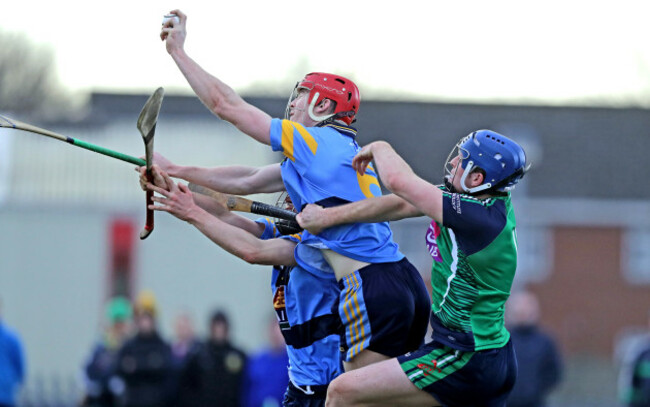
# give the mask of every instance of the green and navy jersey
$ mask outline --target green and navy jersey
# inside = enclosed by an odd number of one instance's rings
[[[355,140],[356,132],[354,128],[339,124],[331,123],[318,127],[305,127],[298,123],[287,120],[273,119],[270,132],[271,146],[274,151],[281,151],[285,157],[281,167],[283,182],[295,207],[302,209],[306,204],[315,203],[325,207],[343,204],[382,195],[375,170],[370,165],[363,175],[359,175],[352,166],[352,160],[360,149]],[[320,275],[326,267],[319,249],[328,248],[340,254],[361,261],[372,263],[381,263],[399,261],[404,257],[393,240],[391,231],[387,222],[379,223],[356,223],[337,226],[326,229],[316,236],[305,231],[295,253],[297,264],[310,271]]]
[[[452,193],[443,190],[443,225],[433,221],[427,234],[427,244],[434,260],[432,270],[432,312],[431,321],[434,332],[434,339],[452,348],[464,351],[476,351],[501,347],[507,343],[510,336],[504,325],[505,303],[509,296],[517,264],[517,251],[514,210],[509,195],[479,200],[467,195]]]

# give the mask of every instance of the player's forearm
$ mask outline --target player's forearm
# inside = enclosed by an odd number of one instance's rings
[[[284,190],[284,186],[282,182],[279,166],[275,165],[263,167],[237,166],[233,166],[211,167],[213,168],[190,166],[176,166],[168,172],[171,176],[227,194],[244,195],[256,193],[267,193],[278,192]]]
[[[363,223],[390,221],[411,217],[421,216],[423,214],[413,206],[403,199],[393,194],[371,198],[339,206],[325,209],[326,220],[329,224],[325,227],[348,223],[365,222]]]
[[[264,226],[248,218],[236,214],[232,212],[222,203],[212,197],[203,195],[199,193],[194,193],[193,196],[194,203],[210,214],[218,218],[224,222],[244,230],[259,238],[262,234],[264,230]]]
[[[199,231],[223,249],[249,263],[254,264],[276,265],[280,264],[285,265],[295,265],[295,260],[293,256],[293,250],[288,247],[273,247],[266,241],[261,240],[247,231],[225,222],[218,218],[211,215],[200,208],[196,208],[188,218],[188,222],[198,229]]]
[[[372,144],[372,155],[376,165],[378,174],[383,183],[389,190],[412,206],[414,210],[431,217],[442,224],[443,208],[442,193],[439,188],[429,183],[415,174],[411,168],[402,157],[398,155],[392,147],[387,142],[378,142]]]

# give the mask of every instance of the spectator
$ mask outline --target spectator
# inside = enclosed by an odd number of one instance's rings
[[[620,373],[619,384],[622,386],[620,395],[625,407],[646,407],[650,406],[650,331],[639,337],[631,347],[623,361],[623,365]],[[648,316],[648,328],[650,328],[650,313]]]
[[[106,304],[105,316],[108,323],[102,338],[95,346],[89,359],[84,368],[84,380],[85,394],[81,405],[95,407],[114,407],[114,392],[111,388],[111,378],[115,371],[118,351],[129,334],[132,310],[129,300],[123,297],[115,297]]]
[[[507,320],[512,342],[515,348],[518,366],[518,373],[517,380],[507,402],[507,407],[540,407],[546,405],[545,401],[550,393],[560,382],[563,370],[561,356],[553,338],[539,327],[540,307],[537,297],[529,291],[522,291],[511,295],[507,305]]]
[[[119,405],[126,407],[163,407],[169,404],[172,388],[170,388],[172,363],[170,346],[163,339],[158,332],[156,323],[157,307],[155,298],[151,292],[145,291],[138,296],[135,307],[135,321],[136,331],[135,336],[125,342],[118,354],[117,363],[117,373],[124,385],[119,398]]]
[[[225,312],[217,311],[211,317],[209,323],[209,337],[202,345],[199,351],[191,355],[181,376],[181,386],[195,393],[198,400],[195,405],[199,407],[238,407],[242,406],[241,399],[243,378],[246,365],[246,356],[244,352],[230,344],[229,322]]]
[[[244,407],[277,407],[281,406],[289,380],[287,368],[289,361],[282,333],[275,316],[270,320],[267,327],[269,343],[267,348],[255,354],[250,356],[246,370],[244,386]]]
[[[194,324],[190,314],[183,312],[178,314],[174,321],[175,339],[171,346],[172,355],[173,373],[176,400],[174,404],[177,407],[194,407],[197,403],[197,395],[191,387],[181,386],[180,382],[182,373],[191,355],[199,351],[201,345],[195,334]]]
[[[6,325],[3,321],[1,311],[0,314],[0,407],[11,407],[16,405],[16,398],[19,387],[23,384],[25,376],[25,367],[24,352],[22,342],[17,333]]]
[[[177,314],[174,324],[175,337],[171,347],[174,365],[183,365],[189,355],[200,346],[200,342],[197,338],[195,332],[193,320],[189,314],[185,312]]]

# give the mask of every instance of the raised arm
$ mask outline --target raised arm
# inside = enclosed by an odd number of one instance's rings
[[[151,205],[151,209],[168,212],[178,218],[191,224],[207,237],[225,250],[251,264],[282,265],[296,265],[293,253],[295,243],[282,239],[274,239],[260,240],[261,230],[248,224],[252,229],[240,223],[244,218],[239,219],[233,224],[228,223],[230,215],[223,217],[224,213],[217,209],[217,214],[221,213],[220,217],[214,216],[198,205],[194,200],[193,193],[183,184],[176,184],[166,173],[162,172],[160,176],[164,179],[168,189],[164,189],[149,183],[146,187],[163,196],[156,196],[152,199],[159,205]]]
[[[187,16],[179,10],[172,10],[170,14],[175,14],[180,18],[180,23],[176,23],[171,18],[163,27],[160,34],[161,39],[166,42],[166,49],[196,94],[205,106],[219,117],[235,125],[239,130],[264,144],[270,145],[270,128],[271,118],[268,114],[244,101],[234,90],[219,79],[207,72],[186,53],[184,47],[186,36],[186,26]]]
[[[397,220],[409,217],[415,217],[423,215],[419,210],[408,202],[396,195],[391,194],[383,196],[371,198],[334,207],[324,208],[313,204],[307,205],[297,217],[300,226],[314,234],[318,234],[322,230],[326,228],[341,224],[360,222],[377,222]]]
[[[374,160],[379,176],[386,188],[409,203],[422,213],[432,218],[438,222],[442,223],[443,205],[442,192],[439,188],[416,175],[411,168],[395,151],[389,144],[383,141],[379,141],[366,145],[355,157],[352,164],[359,173],[363,173],[370,162]]]

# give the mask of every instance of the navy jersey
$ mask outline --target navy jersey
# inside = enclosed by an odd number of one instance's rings
[[[341,373],[339,354],[339,339],[338,330],[340,323],[335,307],[338,301],[339,293],[338,285],[333,274],[318,276],[299,267],[274,266],[271,281],[274,308],[285,340],[289,359],[289,375],[291,382],[298,386],[326,385]],[[266,226],[261,239],[279,237],[285,238],[297,243],[301,240],[299,235],[280,236],[273,222],[267,218],[261,218],[256,221]]]
[[[281,168],[283,181],[295,207],[302,209],[306,204],[314,203],[327,207],[360,200],[381,195],[381,189],[374,169],[370,165],[363,175],[359,175],[351,165],[353,157],[361,150],[355,140],[356,130],[351,127],[332,123],[319,127],[304,127],[298,123],[286,120],[273,119],[270,132],[271,144],[274,151],[281,151],[285,157]],[[328,248],[347,257],[370,263],[381,263],[399,261],[404,257],[393,240],[391,231],[386,221],[378,223],[356,223],[337,226],[326,229],[317,236],[305,231],[295,253],[296,260],[300,266],[309,271],[317,273],[322,262],[319,258],[318,249]]]

